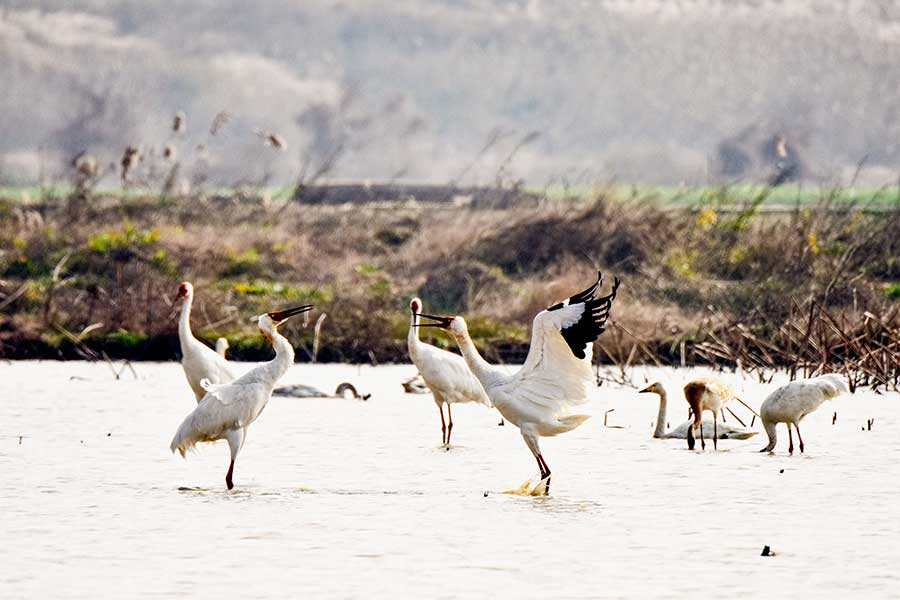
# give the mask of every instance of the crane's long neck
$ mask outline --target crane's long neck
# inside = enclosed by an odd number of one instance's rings
[[[286,373],[294,362],[295,352],[289,341],[276,330],[271,332],[271,342],[276,354],[275,358],[265,364],[265,374],[267,381],[273,385]]]
[[[481,356],[468,334],[454,334],[454,337],[459,347],[463,357],[469,368],[486,390],[502,378],[501,374]]]
[[[190,318],[193,296],[192,292],[184,298],[179,319],[179,325],[178,329],[179,333],[179,338],[182,344],[190,341],[194,339],[190,325]]]
[[[414,311],[411,315],[410,324],[407,340],[408,342],[408,348],[412,358],[415,359],[420,343],[419,334],[417,324],[418,326],[419,317]]]
[[[667,394],[664,388],[660,390],[659,395],[660,399],[659,408],[655,430],[653,434],[655,438],[659,438],[663,437],[666,431],[667,403]]]

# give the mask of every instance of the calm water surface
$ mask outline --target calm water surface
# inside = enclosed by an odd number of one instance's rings
[[[0,365],[0,505],[1,509],[0,598],[200,597],[547,598],[622,597],[784,597],[812,592],[817,597],[842,597],[855,592],[874,597],[900,596],[900,503],[900,404],[896,395],[878,396],[865,391],[835,400],[806,419],[803,432],[808,454],[788,457],[783,439],[774,455],[759,454],[764,438],[722,442],[719,452],[688,452],[684,441],[651,439],[657,397],[607,385],[597,389],[590,409],[596,416],[576,431],[541,442],[554,476],[551,497],[535,498],[499,494],[536,475],[537,468],[514,426],[498,427],[499,414],[474,405],[454,408],[454,448],[440,450],[439,416],[430,395],[404,395],[399,382],[414,373],[413,367],[295,366],[282,381],[309,383],[328,390],[347,379],[374,396],[369,402],[332,399],[273,399],[251,429],[235,470],[235,491],[224,490],[228,451],[224,442],[203,446],[184,461],[167,448],[176,427],[195,404],[178,364],[139,364],[116,381],[106,364],[24,362]],[[696,371],[646,371],[670,387],[670,423],[685,419],[686,406],[677,391]],[[746,401],[757,407],[771,387],[728,375]],[[762,546],[770,544],[778,556],[760,558]],[[603,428],[603,413],[612,408],[607,421],[622,428]],[[861,431],[866,419],[875,417],[873,430]]]

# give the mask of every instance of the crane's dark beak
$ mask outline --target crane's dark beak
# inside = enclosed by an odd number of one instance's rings
[[[638,393],[650,393],[652,392],[652,388],[653,386],[651,385],[639,391]]]
[[[436,327],[444,329],[449,329],[451,323],[454,317],[434,316],[420,313],[416,316],[433,320],[436,323],[417,323],[417,327]]]
[[[185,296],[178,295],[172,302],[170,306],[170,310],[168,318],[171,319],[178,313],[179,304]]]
[[[314,305],[303,305],[297,307],[291,308],[281,311],[270,312],[266,313],[276,325],[280,324],[293,316],[307,312],[313,309]]]

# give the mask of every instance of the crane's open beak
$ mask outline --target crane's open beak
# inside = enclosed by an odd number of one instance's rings
[[[173,301],[170,306],[170,310],[168,318],[171,319],[176,315],[178,311],[178,307],[179,303],[183,300],[184,296],[178,295]]]
[[[314,305],[303,305],[297,307],[291,308],[281,311],[270,312],[266,313],[272,320],[275,325],[279,325],[291,317],[300,314],[307,312],[313,309]]]
[[[423,317],[437,322],[433,323],[417,323],[417,327],[436,327],[444,329],[449,329],[451,323],[454,317],[434,316],[420,313],[416,316]]]

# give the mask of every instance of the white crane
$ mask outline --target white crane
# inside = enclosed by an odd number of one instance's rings
[[[198,403],[207,392],[201,383],[204,379],[215,385],[232,381],[235,377],[228,363],[224,357],[194,337],[191,331],[190,322],[190,316],[194,293],[192,284],[188,282],[181,282],[173,307],[180,300],[182,304],[178,328],[179,339],[182,356],[182,366],[188,382]]]
[[[813,378],[791,382],[778,388],[765,399],[760,409],[760,414],[769,442],[760,452],[769,452],[775,449],[777,440],[776,427],[777,423],[786,423],[789,435],[789,453],[793,453],[793,441],[790,427],[792,423],[797,431],[800,451],[804,453],[804,444],[799,429],[799,422],[808,414],[814,411],[824,402],[850,391],[845,377],[839,374],[826,374]]]
[[[290,368],[294,360],[294,349],[288,340],[277,331],[277,327],[290,317],[311,310],[311,304],[276,312],[269,312],[258,317],[258,325],[264,338],[272,344],[276,354],[275,358],[256,367],[231,383],[217,385],[204,381],[204,386],[207,392],[192,413],[187,416],[178,429],[170,445],[171,452],[179,451],[182,456],[199,442],[209,442],[224,439],[229,443],[231,461],[226,476],[226,485],[229,490],[233,488],[233,473],[235,459],[243,444],[248,426],[257,418],[266,405],[279,378]]]
[[[713,415],[713,441],[714,449],[717,449],[718,429],[718,414],[729,401],[735,397],[733,390],[728,384],[712,379],[700,379],[689,382],[684,388],[684,394],[693,416],[693,425],[688,429],[686,437],[689,449],[695,449],[695,437],[694,430],[699,428],[701,436],[701,448],[705,450],[705,440],[702,417],[703,411],[711,411]]]
[[[418,326],[433,326],[448,330],[456,341],[468,366],[481,383],[491,401],[504,418],[518,427],[525,442],[537,461],[541,477],[548,492],[551,472],[540,451],[539,438],[571,431],[583,423],[590,415],[570,413],[571,406],[585,403],[594,381],[591,365],[593,343],[603,331],[620,282],[616,278],[611,294],[596,299],[595,295],[603,277],[598,273],[598,281],[589,288],[537,314],[533,321],[531,345],[523,367],[512,376],[491,365],[479,354],[468,333],[466,322],[461,316],[447,317],[420,315],[435,322]]]
[[[638,393],[654,393],[659,396],[660,402],[656,425],[653,437],[660,439],[687,439],[688,431],[694,425],[692,420],[685,421],[670,431],[666,431],[667,405],[667,394],[663,385],[659,382],[654,382]],[[724,423],[717,428],[710,419],[703,419],[702,424],[708,429],[717,429],[717,439],[748,439],[759,432],[730,426]]]
[[[451,410],[451,405],[457,403],[476,402],[491,407],[491,402],[482,385],[469,368],[463,357],[423,342],[419,338],[418,326],[419,322],[419,314],[423,309],[422,301],[416,297],[410,301],[411,318],[408,334],[408,346],[409,356],[421,375],[423,380],[432,393],[441,417],[442,444],[449,448],[453,424]],[[444,420],[443,406],[446,405],[448,422]]]

